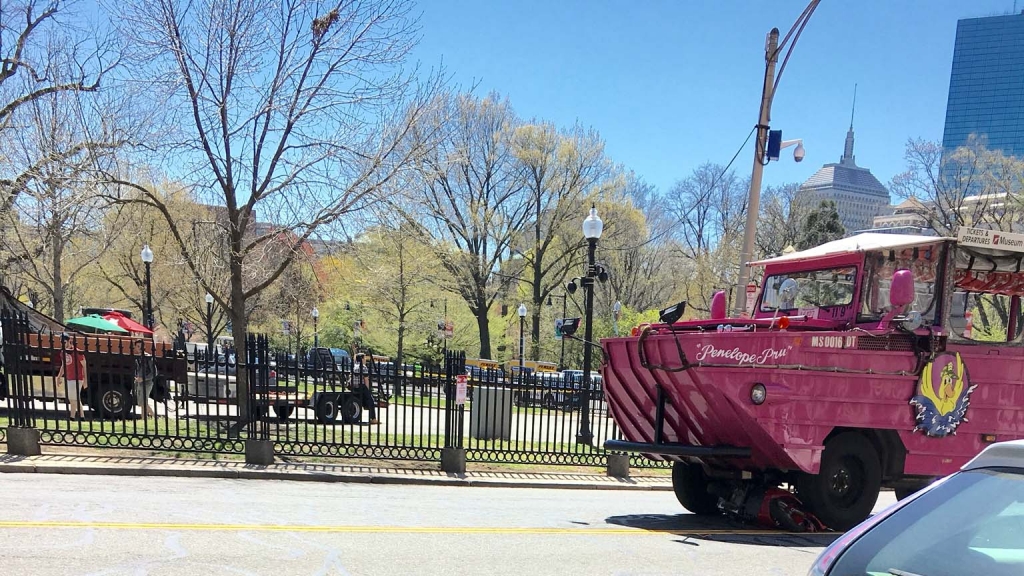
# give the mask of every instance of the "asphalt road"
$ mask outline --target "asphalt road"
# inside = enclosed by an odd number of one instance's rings
[[[87,574],[91,575],[306,574],[329,575],[432,574],[611,574],[804,575],[817,554],[835,535],[792,535],[751,529],[723,518],[709,520],[682,513],[671,492],[552,490],[309,483],[278,481],[0,474],[0,574],[37,575]],[[885,494],[880,504],[891,502],[892,494]]]

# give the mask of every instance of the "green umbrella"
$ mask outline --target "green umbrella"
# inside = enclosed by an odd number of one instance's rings
[[[96,314],[92,314],[83,317],[70,319],[66,323],[67,325],[79,328],[85,328],[95,332],[107,332],[127,334],[128,331]]]

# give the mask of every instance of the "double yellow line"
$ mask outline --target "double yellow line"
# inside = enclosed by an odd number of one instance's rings
[[[607,528],[487,527],[454,527],[434,526],[428,527],[382,526],[280,525],[270,524],[215,524],[167,523],[101,522],[44,521],[0,521],[0,529],[55,529],[60,528],[83,529],[192,531],[328,533],[419,534],[540,535],[608,536],[645,535],[713,536],[718,535],[753,536],[807,535],[800,533],[760,530],[705,529],[669,529]]]

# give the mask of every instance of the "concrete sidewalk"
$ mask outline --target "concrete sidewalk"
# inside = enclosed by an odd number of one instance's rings
[[[217,478],[389,484],[448,485],[454,486],[612,490],[671,490],[671,480],[668,476],[650,477],[614,478],[598,474],[515,472],[468,472],[464,474],[445,473],[439,470],[323,464],[283,463],[264,466],[251,465],[240,461],[222,461],[145,457],[46,454],[37,456],[0,455],[0,473],[87,474],[92,475],[185,477],[194,478]]]

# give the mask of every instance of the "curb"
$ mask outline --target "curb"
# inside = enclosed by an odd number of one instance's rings
[[[197,467],[168,467],[147,465],[133,466],[99,465],[67,465],[27,462],[23,463],[0,463],[0,473],[21,473],[161,477],[205,478],[255,480],[279,480],[313,482],[395,485],[453,486],[468,487],[552,489],[585,490],[672,491],[671,485],[664,484],[639,484],[624,480],[604,482],[591,482],[567,480],[509,480],[459,477],[419,477],[394,474],[362,474],[307,471],[274,470],[263,467],[209,469]]]

